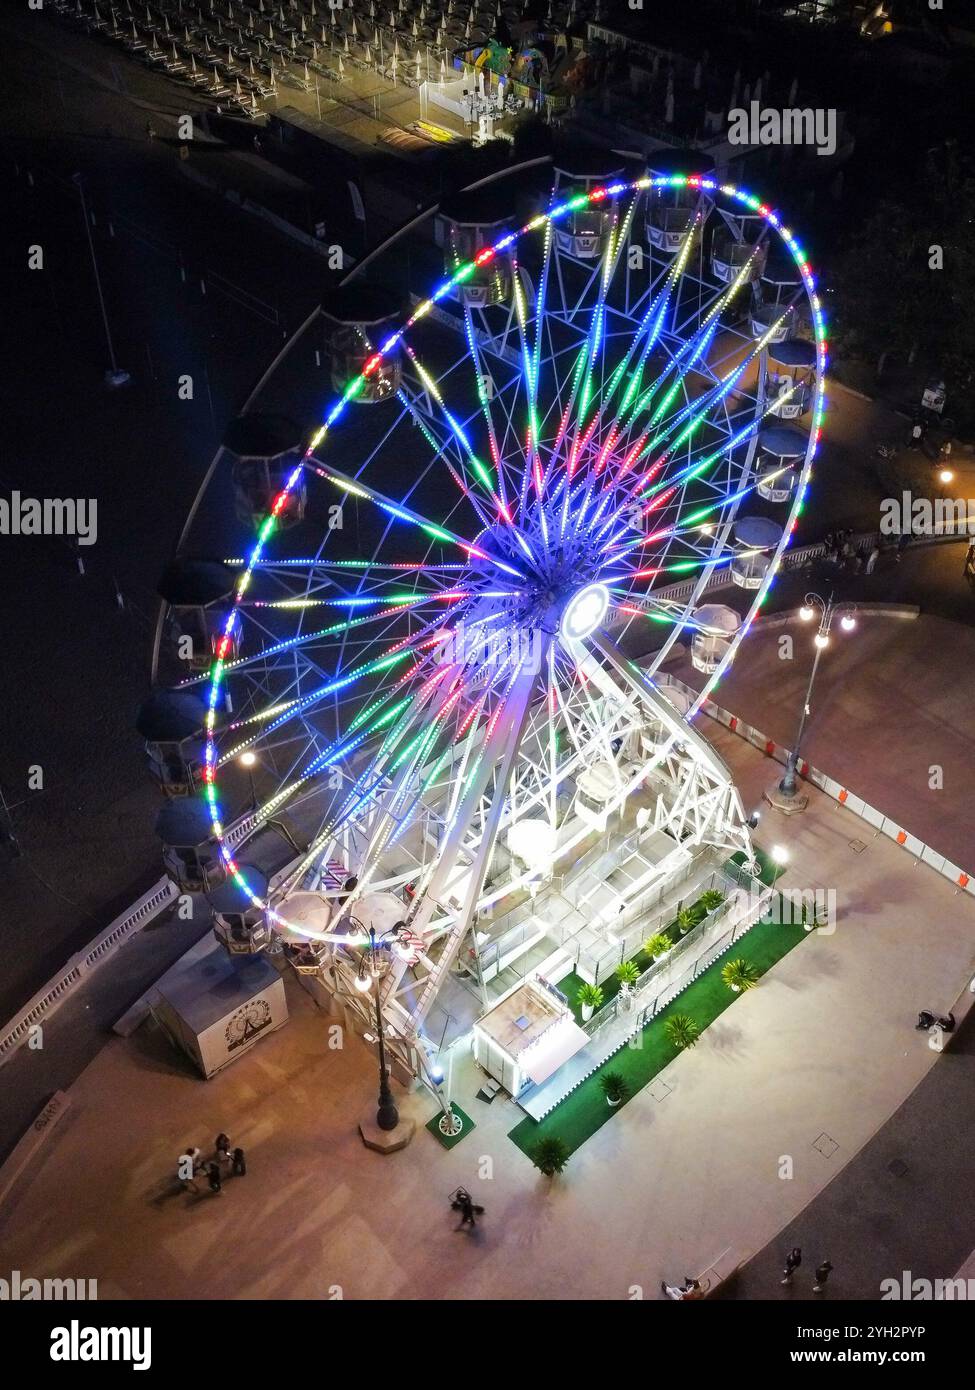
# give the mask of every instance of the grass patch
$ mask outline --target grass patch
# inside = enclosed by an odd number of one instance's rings
[[[721,980],[723,957],[709,967],[639,1034],[640,1046],[624,1045],[539,1123],[526,1116],[508,1135],[526,1155],[541,1138],[561,1137],[570,1153],[575,1151],[673,1060],[678,1050],[668,1041],[663,1024],[675,1013],[690,1014],[702,1032],[738,998]],[[734,944],[734,956],[748,962],[762,976],[806,936],[802,927],[759,921]],[[607,1105],[600,1083],[600,1075],[608,1070],[622,1075],[627,1085],[628,1099],[614,1109]]]
[[[476,1127],[474,1122],[457,1104],[452,1102],[451,1107],[452,1113],[461,1119],[463,1127],[457,1135],[446,1135],[440,1130],[439,1125],[444,1114],[439,1110],[428,1123],[424,1126],[438,1141],[446,1149],[451,1149],[459,1143]]]

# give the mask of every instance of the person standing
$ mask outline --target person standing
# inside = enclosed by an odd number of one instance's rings
[[[242,1148],[238,1147],[233,1150],[232,1161],[232,1171],[234,1176],[241,1176],[246,1175],[246,1162],[244,1152]]]
[[[828,1260],[824,1260],[815,1270],[815,1281],[813,1288],[813,1293],[820,1293],[824,1291],[829,1276],[832,1270],[833,1266]]]
[[[786,1257],[781,1284],[789,1287],[792,1283],[794,1274],[801,1264],[802,1260],[801,1247],[794,1247]]]
[[[222,1180],[219,1165],[215,1162],[210,1162],[207,1169],[210,1192],[216,1194],[222,1192]]]
[[[231,1141],[225,1133],[221,1133],[216,1136],[215,1145],[216,1158],[218,1162],[230,1161],[231,1156]]]
[[[880,550],[879,545],[875,543],[869,554],[866,562],[865,571],[866,575],[871,575],[876,567],[880,554]]]

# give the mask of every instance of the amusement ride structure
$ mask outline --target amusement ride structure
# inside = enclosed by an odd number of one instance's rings
[[[824,411],[825,325],[813,275],[797,237],[770,205],[708,173],[630,172],[618,155],[556,159],[546,197],[525,215],[518,171],[445,200],[429,214],[447,273],[426,297],[373,279],[401,239],[348,275],[301,332],[325,351],[335,393],[315,428],[305,428],[321,373],[294,403],[274,380],[229,428],[204,490],[213,519],[204,560],[193,528],[164,581],[153,694],[140,715],[154,773],[168,799],[160,823],[168,869],[185,889],[207,893],[217,934],[231,952],[285,951],[297,970],[369,1028],[376,1019],[361,990],[371,954],[384,953],[381,990],[386,1046],[396,1070],[443,1092],[439,1053],[529,973],[553,985],[570,969],[596,981],[619,960],[648,903],[681,896],[700,869],[751,851],[747,819],[727,768],[689,721],[732,660],[768,592],[801,510]],[[705,678],[697,699],[678,694],[663,678],[680,640]],[[703,600],[723,574],[738,608]]]

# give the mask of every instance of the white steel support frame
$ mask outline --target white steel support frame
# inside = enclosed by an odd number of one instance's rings
[[[365,531],[355,554],[339,529],[290,548],[286,536],[254,567],[254,582],[239,606],[245,631],[239,655],[226,663],[218,771],[227,777],[243,752],[255,752],[265,786],[253,833],[284,814],[300,831],[303,851],[276,884],[275,909],[285,913],[290,891],[322,888],[324,865],[337,860],[360,880],[345,907],[351,915],[367,893],[411,886],[403,918],[420,943],[412,969],[398,962],[386,977],[383,995],[396,1056],[415,1074],[429,1076],[422,1024],[474,923],[507,896],[527,889],[531,873],[496,856],[501,835],[520,818],[544,819],[567,860],[592,831],[571,813],[576,780],[597,761],[612,771],[611,816],[641,787],[656,792],[652,824],[678,842],[752,852],[740,798],[722,761],[652,685],[716,566],[730,561],[734,520],[754,488],[756,439],[766,413],[767,341],[741,328],[750,308],[752,262],[727,286],[709,274],[710,246],[716,224],[744,239],[746,220],[699,194],[684,245],[671,256],[642,247],[650,271],[631,265],[630,250],[644,233],[647,189],[609,198],[602,206],[609,228],[597,257],[582,261],[559,250],[550,224],[504,250],[513,291],[507,303],[479,310],[443,299],[399,349],[403,377],[394,398],[375,405],[351,405],[348,419],[304,464],[306,481],[355,514]],[[577,643],[559,634],[568,598],[614,568],[628,601],[617,598],[602,630]],[[469,631],[517,633],[526,650],[486,659],[468,650],[444,654],[441,641],[462,622]],[[345,1002],[360,1006],[351,985],[358,947],[335,941],[327,967]],[[626,635],[646,622],[662,635],[641,670],[624,655]],[[664,593],[675,565],[697,579],[690,599],[676,602]],[[659,454],[660,482],[637,494],[629,482]],[[645,535],[654,526],[651,577],[638,592]],[[668,735],[650,757],[640,751],[641,734],[651,724]],[[654,519],[642,532],[630,517],[635,498]],[[708,527],[681,526],[687,513],[709,517]],[[390,459],[398,460],[401,487],[390,492]],[[499,510],[519,517],[518,527],[499,524]],[[802,285],[781,304],[802,305]]]

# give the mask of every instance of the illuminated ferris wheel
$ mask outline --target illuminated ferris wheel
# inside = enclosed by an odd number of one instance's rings
[[[310,439],[275,412],[247,413],[227,433],[239,512],[256,522],[256,541],[219,563],[183,565],[169,578],[169,618],[189,667],[145,727],[165,791],[198,793],[170,817],[192,819],[210,848],[203,875],[218,916],[242,950],[278,936],[308,969],[354,969],[369,928],[397,941],[397,960],[384,985],[394,1029],[419,1056],[425,1019],[462,949],[476,953],[493,906],[512,899],[610,824],[636,790],[669,773],[676,789],[656,813],[673,835],[748,845],[736,794],[688,721],[730,662],[768,590],[801,508],[824,409],[825,327],[813,276],[794,232],[759,198],[705,174],[653,173],[635,177],[591,157],[559,168],[543,210],[513,222],[508,179],[440,204],[436,226],[447,274],[431,293],[406,305],[354,275],[324,303],[321,317],[336,395]],[[681,637],[705,678],[699,699],[683,708],[654,679]],[[284,869],[268,875],[252,849],[275,826],[291,845]],[[705,601],[723,581],[736,587],[738,609]]]

